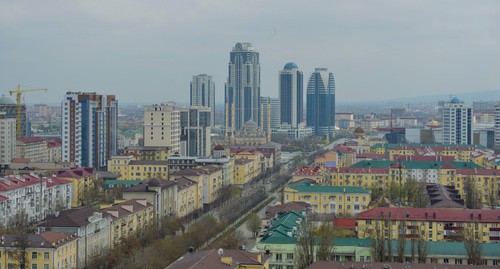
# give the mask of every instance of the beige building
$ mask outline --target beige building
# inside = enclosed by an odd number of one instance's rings
[[[168,161],[152,160],[135,160],[135,156],[112,156],[110,160],[108,160],[108,171],[120,175],[119,178],[123,180],[137,180],[135,179],[145,180],[151,178],[157,178],[168,179]]]
[[[180,111],[178,107],[175,103],[164,103],[159,105],[157,104],[150,106],[144,106],[144,146],[169,147],[171,148],[172,152],[180,152],[180,146],[181,130],[180,121]]]
[[[154,205],[155,217],[158,222],[163,218],[169,216],[173,216],[176,214],[177,184],[173,181],[166,180],[162,179],[152,178],[142,184],[123,190],[123,199],[127,200],[134,199],[145,199]]]
[[[111,244],[114,245],[119,243],[123,239],[143,231],[154,224],[154,205],[145,199],[131,199],[103,209],[101,211],[111,217]]]
[[[6,113],[1,111],[0,116],[0,165],[9,164],[14,157],[15,159],[16,139],[16,119],[11,119],[6,117]]]
[[[186,177],[180,176],[182,177],[177,177],[172,180],[177,183],[177,189],[176,214],[177,217],[181,218],[199,209],[201,209],[202,205],[200,202],[199,196],[200,190],[198,189],[199,185],[194,181]]]
[[[218,198],[219,192],[223,185],[223,172],[222,168],[217,166],[211,165],[207,165],[191,169],[186,169],[182,170],[172,173],[172,176],[175,177],[183,176],[197,183],[199,188],[199,200],[202,205],[208,205]]]
[[[49,154],[48,143],[44,138],[38,137],[22,137],[17,139],[16,150],[16,158],[24,158],[29,159],[33,162],[48,162],[49,158]]]

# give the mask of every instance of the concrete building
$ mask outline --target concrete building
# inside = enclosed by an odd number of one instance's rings
[[[157,104],[144,107],[144,146],[149,147],[169,147],[174,153],[180,151],[181,126],[180,123],[180,112],[178,107],[175,103],[169,102],[171,103],[163,103],[159,105]]]
[[[48,218],[37,226],[40,232],[48,231],[71,234],[75,234],[78,236],[77,243],[77,268],[85,268],[94,256],[101,254],[111,247],[110,241],[111,237],[111,218],[92,208],[83,207],[62,211],[54,216]]]
[[[228,81],[225,85],[225,119],[226,133],[233,133],[241,128],[245,122],[252,120],[259,124],[261,120],[260,115],[260,70],[259,53],[253,47],[251,43],[237,43],[230,53]]]
[[[494,150],[496,154],[500,154],[500,102],[497,102],[496,106],[495,104],[495,112],[494,131]]]
[[[121,180],[145,180],[151,178],[157,178],[168,179],[168,162],[164,160],[165,161],[155,160],[136,160],[134,156],[126,156],[112,156],[108,163],[108,171],[117,174]]]
[[[13,220],[21,221],[27,224],[34,223],[41,220],[57,211],[71,208],[71,199],[73,191],[70,181],[57,177],[41,177],[35,174],[25,174],[5,177],[0,179],[0,226],[6,227]]]
[[[185,150],[180,152],[182,156],[195,156],[200,157],[209,156],[211,153],[211,139],[212,113],[212,108],[206,107],[195,107],[181,107],[180,112],[181,140],[185,146]]]
[[[10,164],[12,159],[14,159],[16,155],[16,118],[8,118],[6,112],[0,112],[0,172],[3,166]]]
[[[4,117],[9,119],[13,119],[17,122],[17,104],[7,96],[5,94],[1,94],[3,95],[0,95],[0,113],[3,112],[5,113]],[[26,109],[26,105],[22,104],[21,107],[21,131],[22,137],[26,137],[31,131],[32,130],[27,130]]]
[[[72,186],[72,196],[71,206],[76,207],[81,206],[85,201],[87,193],[95,188],[98,183],[97,180],[97,173],[91,168],[74,168],[76,169],[63,170],[58,173],[58,177],[63,178],[70,181]]]
[[[335,82],[333,73],[328,73],[327,68],[316,68],[309,79],[307,87],[307,105],[306,120],[307,126],[312,127],[314,135],[333,138],[335,126]]]
[[[210,122],[210,126],[214,126],[215,120],[215,85],[212,76],[205,74],[194,75],[190,87],[190,106],[203,107],[209,107],[211,112]]]
[[[74,162],[80,167],[91,167],[99,169],[105,167],[109,157],[116,154],[117,148],[117,128],[118,102],[114,95],[101,95],[96,93],[80,92],[67,92],[62,103],[62,160],[65,162]]]
[[[450,101],[443,104],[443,143],[448,144],[464,144],[471,145],[473,137],[472,132],[472,108],[464,104],[465,103],[456,97],[453,97]]]
[[[267,130],[269,126],[272,129],[280,127],[280,104],[278,98],[266,97],[260,97],[261,120],[260,127],[263,130]]]
[[[279,74],[279,102],[280,106],[279,117],[280,121],[278,125],[283,124],[288,124],[293,128],[298,128],[298,125],[304,121],[303,100],[304,96],[303,87],[303,74],[295,63],[290,62],[285,65],[283,70]]]

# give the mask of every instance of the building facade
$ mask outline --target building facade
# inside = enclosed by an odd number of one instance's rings
[[[0,112],[0,170],[3,165],[7,165],[11,163],[12,159],[14,159],[16,155],[16,118],[8,118],[6,112]]]
[[[274,129],[279,128],[280,124],[280,101],[278,98],[266,97],[260,97],[261,120],[260,127],[263,130]]]
[[[180,151],[180,139],[181,135],[180,114],[179,107],[174,103],[163,103],[144,107],[144,146],[149,147],[170,147],[173,153]]]
[[[77,168],[60,171],[57,176],[70,181],[72,186],[72,195],[71,206],[76,207],[80,206],[85,203],[87,195],[98,186],[97,175],[95,171],[91,168]]]
[[[279,113],[280,117],[280,124],[289,124],[293,128],[298,128],[298,126],[303,120],[303,80],[303,74],[295,63],[290,62],[285,65],[283,70],[279,74],[279,99],[280,109]]]
[[[182,144],[186,147],[182,155],[187,156],[196,156],[198,157],[209,156],[211,152],[211,126],[213,125],[212,120],[212,108],[206,107],[195,107],[184,107],[180,108],[180,114],[181,138]]]
[[[101,95],[96,93],[72,92],[67,92],[62,103],[62,160],[65,162],[74,162],[81,167],[85,167],[102,168],[106,166],[108,157],[116,154],[117,148],[117,130],[118,102],[114,95]]]
[[[312,127],[314,135],[321,136],[333,137],[335,125],[335,82],[333,73],[328,73],[327,68],[316,68],[309,79],[307,87],[307,105],[306,120],[307,126]]]
[[[494,150],[496,154],[500,154],[500,100],[495,106],[494,108],[495,112],[494,121]]]
[[[5,118],[17,120],[17,105],[14,101],[9,98],[4,94],[3,93],[0,97],[0,112],[4,112],[5,114]],[[27,130],[26,109],[26,105],[22,104],[21,107],[21,131],[22,137],[26,137],[30,132],[31,134],[31,130]]]
[[[472,108],[464,104],[465,103],[456,97],[453,97],[449,102],[445,102],[442,109],[443,117],[443,143],[448,144],[454,144],[459,145],[464,144],[471,145],[473,136],[472,131]]]
[[[259,53],[253,47],[251,43],[237,43],[230,53],[228,81],[225,85],[225,118],[226,132],[234,133],[234,131],[238,130],[242,127],[244,123],[250,120],[260,123],[260,87],[260,70]]]
[[[209,107],[211,112],[210,122],[210,126],[214,126],[215,118],[215,85],[212,76],[205,74],[194,75],[190,87],[190,106],[205,107]]]
[[[145,180],[151,178],[157,178],[168,179],[168,161],[152,160],[135,160],[133,156],[113,156],[108,162],[108,171],[119,175],[120,180]]]

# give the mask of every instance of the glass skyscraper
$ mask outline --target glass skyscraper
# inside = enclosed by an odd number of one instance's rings
[[[260,100],[260,72],[259,53],[254,50],[251,43],[237,43],[230,53],[229,69],[228,79],[225,88],[226,133],[230,130],[239,130],[245,122],[252,120],[260,124],[259,102]]]
[[[285,65],[283,70],[279,74],[279,89],[280,111],[280,123],[289,124],[291,128],[297,128],[300,123],[303,122],[303,75],[302,71],[300,71],[295,63],[290,62]]]
[[[211,112],[210,121],[212,126],[214,125],[215,111],[215,85],[213,81],[212,76],[205,74],[194,75],[192,81],[190,85],[190,106],[198,106],[209,107]]]
[[[314,135],[321,136],[326,136],[333,137],[334,132],[335,114],[335,82],[333,73],[328,73],[327,68],[316,68],[309,79],[307,87],[307,105],[306,120],[307,126],[312,127]]]

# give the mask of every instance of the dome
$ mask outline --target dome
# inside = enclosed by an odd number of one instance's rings
[[[298,69],[298,67],[295,63],[291,62],[290,62],[288,63],[284,66],[285,71],[286,70]]]
[[[4,94],[3,93],[0,97],[0,105],[13,104],[15,104],[14,101],[13,101]]]
[[[219,151],[223,150],[222,151],[224,150],[224,146],[223,146],[219,144],[220,145],[216,145],[214,148],[214,150]]]
[[[358,127],[354,130],[354,134],[364,134],[364,130],[360,127]]]
[[[252,120],[250,120],[244,123],[244,128],[255,128],[255,130],[258,126],[256,122]]]
[[[456,97],[454,97],[449,101],[452,103],[462,103],[464,102],[460,99]]]

